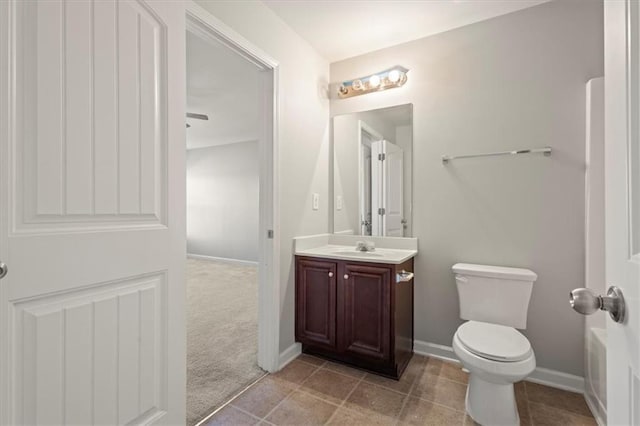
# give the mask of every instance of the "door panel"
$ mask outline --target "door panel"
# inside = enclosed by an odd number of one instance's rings
[[[383,267],[348,264],[344,265],[344,273],[347,277],[344,281],[344,289],[339,293],[343,299],[344,313],[343,344],[344,350],[354,354],[382,359],[390,356],[391,324],[390,316],[391,302],[391,293],[390,289],[391,275],[391,269]]]
[[[97,288],[60,295],[46,296],[13,304],[17,340],[16,355],[18,377],[26,377],[18,399],[23,404],[24,424],[52,423],[57,424],[91,424],[94,414],[91,409],[92,405],[98,408],[95,414],[97,423],[118,424],[139,423],[156,414],[165,393],[162,385],[166,378],[166,359],[161,340],[166,332],[166,327],[160,316],[165,297],[166,275],[162,273],[101,285]]]
[[[17,44],[25,47],[16,54],[16,99],[15,178],[12,192],[16,195],[14,226],[17,232],[55,232],[61,229],[79,229],[113,228],[112,223],[132,225],[166,224],[165,216],[166,194],[166,160],[167,128],[164,124],[166,113],[162,103],[167,96],[165,60],[167,45],[164,25],[148,6],[138,2],[95,2],[74,2],[19,2],[16,34]]]
[[[403,221],[404,217],[403,185],[404,165],[404,154],[402,149],[396,145],[386,140],[372,142],[372,190],[372,220],[373,228],[372,235],[402,237],[404,233]]]
[[[0,424],[68,424],[183,423],[185,418],[184,265],[185,240],[184,221],[184,135],[184,5],[180,2],[148,1],[54,1],[3,1],[0,9],[0,91],[2,104],[0,111],[0,206],[0,260],[8,264],[10,272],[0,283]]]
[[[384,236],[403,237],[404,233],[403,221],[404,217],[404,204],[403,197],[404,191],[403,187],[404,165],[404,153],[402,149],[396,145],[385,141],[384,146],[385,156],[383,177],[384,181],[383,192],[383,196],[385,212],[384,221]]]
[[[337,267],[336,263],[310,260],[298,260],[297,264],[296,295],[296,339],[304,344],[318,344],[332,348],[336,348],[336,283]]]
[[[640,6],[637,1],[605,1],[605,166],[606,272],[607,285],[616,285],[622,290],[626,303],[626,320],[621,324],[607,319],[607,423],[611,425],[640,425],[640,215],[640,162],[638,158],[640,151]]]

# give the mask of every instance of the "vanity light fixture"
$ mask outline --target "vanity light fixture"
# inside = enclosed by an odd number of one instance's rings
[[[341,98],[347,98],[376,91],[380,91],[392,88],[400,87],[406,83],[408,69],[401,66],[397,66],[378,73],[352,80],[343,82],[338,89],[338,96]]]

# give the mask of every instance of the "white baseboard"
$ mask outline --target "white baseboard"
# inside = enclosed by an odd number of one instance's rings
[[[209,256],[196,254],[192,254],[188,253],[187,258],[212,261],[221,262],[232,264],[244,265],[249,266],[258,266],[258,261],[251,261],[235,259],[226,258]]]
[[[541,384],[560,389],[584,394],[584,378],[582,377],[540,367],[537,367],[531,375],[524,380],[531,382]],[[415,353],[440,359],[451,362],[460,363],[453,351],[452,347],[433,343],[415,340],[414,343],[414,349]]]
[[[301,354],[301,343],[294,343],[288,348],[284,351],[280,353],[279,360],[279,366],[278,370],[283,368]]]
[[[414,343],[414,352],[418,354],[427,356],[451,362],[460,363],[453,351],[452,347],[447,346],[428,342],[415,340]]]
[[[606,426],[607,423],[605,418],[602,418],[601,414],[604,413],[606,418],[606,411],[597,400],[594,400],[589,393],[590,392],[585,392],[584,397],[585,395],[585,400],[596,421],[599,426]],[[598,409],[599,406],[602,409]]]
[[[540,367],[537,367],[531,375],[525,380],[535,383],[541,384],[560,389],[584,394],[585,385],[583,377],[557,371]]]

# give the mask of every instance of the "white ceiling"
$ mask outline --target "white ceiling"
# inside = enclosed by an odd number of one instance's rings
[[[550,0],[381,0],[373,1],[351,0],[262,0],[271,9],[330,62],[337,61],[441,32],[544,3]]]
[[[333,62],[479,21],[543,3],[548,0],[314,0],[262,0],[328,60]],[[260,105],[255,101],[260,99],[260,72],[257,67],[216,41],[203,39],[187,31],[187,112],[207,114],[210,120],[185,119],[191,126],[187,131],[187,149],[201,148],[232,143],[257,140],[259,135]]]
[[[260,94],[260,72],[257,67],[218,42],[205,40],[187,31],[187,112],[209,115],[209,120],[185,119],[192,126],[187,129],[187,149],[197,148],[256,140],[259,134],[259,120],[260,106],[258,101]]]

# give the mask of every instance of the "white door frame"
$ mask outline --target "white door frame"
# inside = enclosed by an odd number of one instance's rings
[[[14,5],[9,2],[0,2],[0,137],[10,141],[13,136],[14,130],[11,125],[11,119],[8,114],[12,109],[12,100],[14,88],[13,70],[11,66],[16,62],[10,55],[15,55],[13,47],[13,23],[12,18]],[[11,395],[12,389],[11,372],[9,368],[12,348],[7,339],[0,339],[0,424],[10,424],[10,406],[6,405],[7,396]],[[6,208],[0,208],[0,262],[8,253],[8,228],[9,220]],[[7,304],[0,303],[0,332],[6,332],[9,328],[10,313]],[[9,182],[10,174],[8,168],[0,167],[0,188],[3,182]],[[0,144],[0,158],[6,158],[10,155],[9,144]],[[4,191],[0,191],[0,206],[7,206],[9,202],[9,194]],[[8,299],[6,286],[0,284],[0,302]],[[7,326],[1,326],[4,322]]]
[[[279,63],[199,5],[190,0],[186,4],[186,29],[197,32],[205,31],[208,36],[212,36],[260,68],[272,71],[272,94],[273,102],[270,106],[272,118],[264,128],[264,132],[260,146],[260,165],[259,271],[258,284],[259,289],[258,316],[258,365],[265,370],[275,373],[280,367],[279,337],[280,327],[279,249],[280,245],[279,234],[278,154],[279,80]],[[273,231],[273,238],[268,238],[269,229]]]
[[[367,218],[362,214],[364,206],[364,198],[363,183],[364,167],[363,150],[362,146],[363,142],[362,137],[362,133],[365,132],[369,134],[374,140],[381,140],[385,139],[382,135],[365,122],[362,120],[358,120],[358,134],[357,138],[358,144],[358,159],[359,163],[358,184],[359,198],[360,202],[359,205],[358,218],[360,222],[359,229],[362,231],[363,226],[361,222]],[[373,206],[373,197],[371,197],[371,217],[372,215],[371,221],[373,222],[374,209]],[[370,180],[372,179],[373,167],[371,166]],[[371,224],[372,235],[373,237],[373,224]],[[362,236],[366,234],[361,231]],[[372,153],[372,160],[373,158],[373,151]]]

